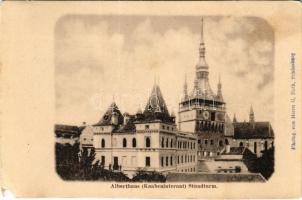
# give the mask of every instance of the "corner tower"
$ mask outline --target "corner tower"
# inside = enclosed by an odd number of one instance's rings
[[[219,155],[224,149],[224,144],[223,140],[225,121],[225,103],[222,94],[222,85],[219,77],[219,81],[217,89],[217,94],[214,93],[209,83],[209,67],[206,61],[205,54],[206,56],[206,51],[203,32],[204,32],[203,19],[201,21],[201,34],[199,46],[199,56],[198,61],[195,67],[195,77],[193,91],[189,94],[187,98],[183,98],[179,105],[179,121],[178,123],[180,131],[191,132],[197,134],[198,138],[199,154],[201,156],[211,156]],[[187,96],[187,94],[183,94],[183,96]]]

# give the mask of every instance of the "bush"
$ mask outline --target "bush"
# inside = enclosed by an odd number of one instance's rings
[[[142,170],[138,170],[135,175],[132,179],[133,182],[166,182],[166,177],[164,175],[160,173],[155,171],[149,172]]]

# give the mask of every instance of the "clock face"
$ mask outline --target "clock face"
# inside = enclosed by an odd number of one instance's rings
[[[204,119],[207,120],[209,119],[209,115],[210,115],[208,111],[204,111],[202,114]]]

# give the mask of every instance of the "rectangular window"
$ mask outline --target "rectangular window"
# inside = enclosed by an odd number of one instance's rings
[[[149,129],[150,128],[149,125],[145,125],[145,129]]]
[[[215,112],[212,112],[211,115],[211,121],[215,121]]]
[[[214,141],[212,140],[210,140],[210,144],[213,145],[214,145]]]
[[[150,158],[151,157],[146,157],[145,160],[145,165],[146,167],[150,167],[150,161],[151,163]]]
[[[206,146],[208,144],[208,140],[207,140],[204,141]]]
[[[164,165],[164,157],[161,157],[161,167],[165,166]]]

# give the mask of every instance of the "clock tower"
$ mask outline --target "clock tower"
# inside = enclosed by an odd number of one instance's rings
[[[209,68],[205,58],[205,45],[203,37],[203,18],[201,24],[201,37],[199,47],[199,59],[195,69],[195,77],[193,90],[189,95],[187,91],[187,83],[185,79],[184,94],[179,106],[179,121],[178,123],[180,131],[191,132],[198,136],[198,158],[203,159],[214,158],[224,151],[224,139],[225,109],[225,103],[222,94],[222,86],[219,77],[219,81],[216,95],[212,90],[209,83]]]

